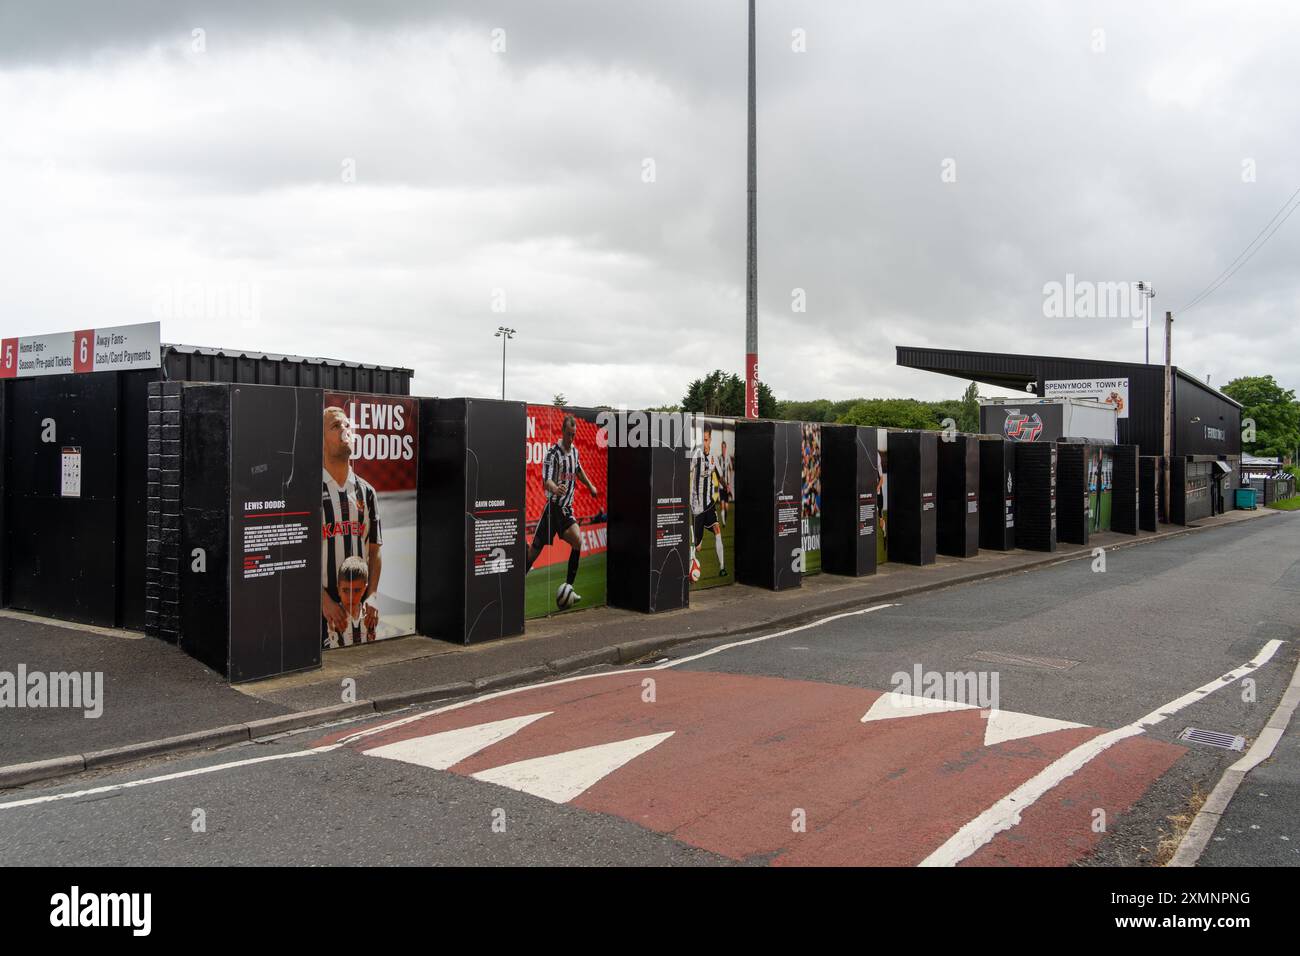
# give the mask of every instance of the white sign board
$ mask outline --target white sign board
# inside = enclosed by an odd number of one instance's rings
[[[1045,380],[1044,398],[1079,398],[1092,399],[1114,406],[1120,419],[1129,418],[1129,380],[1125,378],[1106,379]]]
[[[61,473],[61,497],[81,497],[81,448],[77,446],[64,446],[61,451],[62,466]]]
[[[161,366],[160,322],[103,328],[25,337],[0,339],[0,379],[65,374],[156,368]]]

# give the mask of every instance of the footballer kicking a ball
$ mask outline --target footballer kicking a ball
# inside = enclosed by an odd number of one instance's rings
[[[549,496],[527,553],[526,572],[530,570],[542,551],[558,534],[570,547],[565,583],[557,589],[556,604],[562,610],[571,607],[582,599],[574,590],[573,586],[578,570],[582,544],[578,521],[573,514],[573,503],[576,483],[581,482],[593,497],[598,497],[599,492],[583,470],[574,440],[577,432],[576,419],[571,413],[563,417],[561,438],[547,452],[543,465],[543,486]]]

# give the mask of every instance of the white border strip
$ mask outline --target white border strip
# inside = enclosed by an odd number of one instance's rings
[[[1249,772],[1273,754],[1277,744],[1284,734],[1300,702],[1300,662],[1298,662],[1290,684],[1269,721],[1246,754],[1227,769],[1188,828],[1174,855],[1166,865],[1172,867],[1190,867],[1195,865],[1205,850],[1230,802]]]
[[[1271,639],[1251,661],[1123,727],[1109,731],[1089,740],[1061,756],[965,825],[921,862],[920,866],[955,866],[992,840],[998,834],[1021,823],[1021,814],[1046,793],[1114,744],[1142,733],[1193,703],[1255,671],[1271,659],[1283,642]]]

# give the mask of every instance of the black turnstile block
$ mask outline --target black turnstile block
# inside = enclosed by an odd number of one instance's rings
[[[1089,494],[1087,484],[1087,471],[1090,446],[1082,443],[1057,442],[1058,511],[1057,516],[1057,540],[1062,543],[1087,545],[1090,537],[1089,506]]]
[[[801,430],[798,422],[747,421],[736,423],[736,488],[737,510],[744,517],[735,528],[737,582],[777,590],[799,587],[802,579],[801,528]]]
[[[893,560],[919,565],[934,563],[937,551],[937,433],[908,431],[888,433],[889,476],[888,485],[889,556]]]
[[[645,434],[632,448],[626,441],[608,446],[608,539],[607,604],[647,613],[685,608],[689,603],[690,564],[689,435],[671,426],[674,417],[657,413],[634,412],[620,414],[619,436]],[[628,427],[628,416],[644,416],[645,432]]]
[[[1134,535],[1138,532],[1140,507],[1138,445],[1115,445],[1113,449],[1111,531]]]
[[[984,438],[979,441],[980,469],[980,548],[1004,551],[1015,549],[1015,444],[1000,438]]]
[[[876,526],[879,503],[877,499],[877,432],[875,428],[846,425],[822,425],[822,523],[821,527],[822,569],[829,573],[856,576],[875,574],[877,566]]]
[[[418,473],[418,509],[416,630],[423,634],[465,645],[520,634],[524,632],[525,540],[524,530],[525,464],[520,451],[526,443],[526,405],[482,398],[420,399],[420,463]]]
[[[1057,550],[1056,492],[1057,466],[1057,446],[1053,443],[1016,443],[1016,544],[1021,549],[1051,552]]]
[[[973,436],[957,435],[942,437],[937,446],[937,483],[936,551],[940,554],[959,557],[972,557],[978,553],[980,530],[980,461],[979,440]]]

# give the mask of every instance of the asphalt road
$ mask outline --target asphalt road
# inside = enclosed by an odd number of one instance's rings
[[[1188,726],[1254,737],[1271,714],[1300,653],[1300,516],[1282,515],[1107,553],[1104,572],[1080,561],[929,595],[741,644],[697,642],[635,669],[607,670],[429,710],[302,733],[206,755],[158,762],[0,795],[0,864],[808,864],[1152,864],[1168,858],[1174,836],[1237,754],[1178,739]],[[1246,779],[1206,862],[1296,863],[1297,754],[1294,727],[1278,756]],[[970,706],[944,710],[889,691],[922,695],[933,676],[950,681],[945,696]]]

